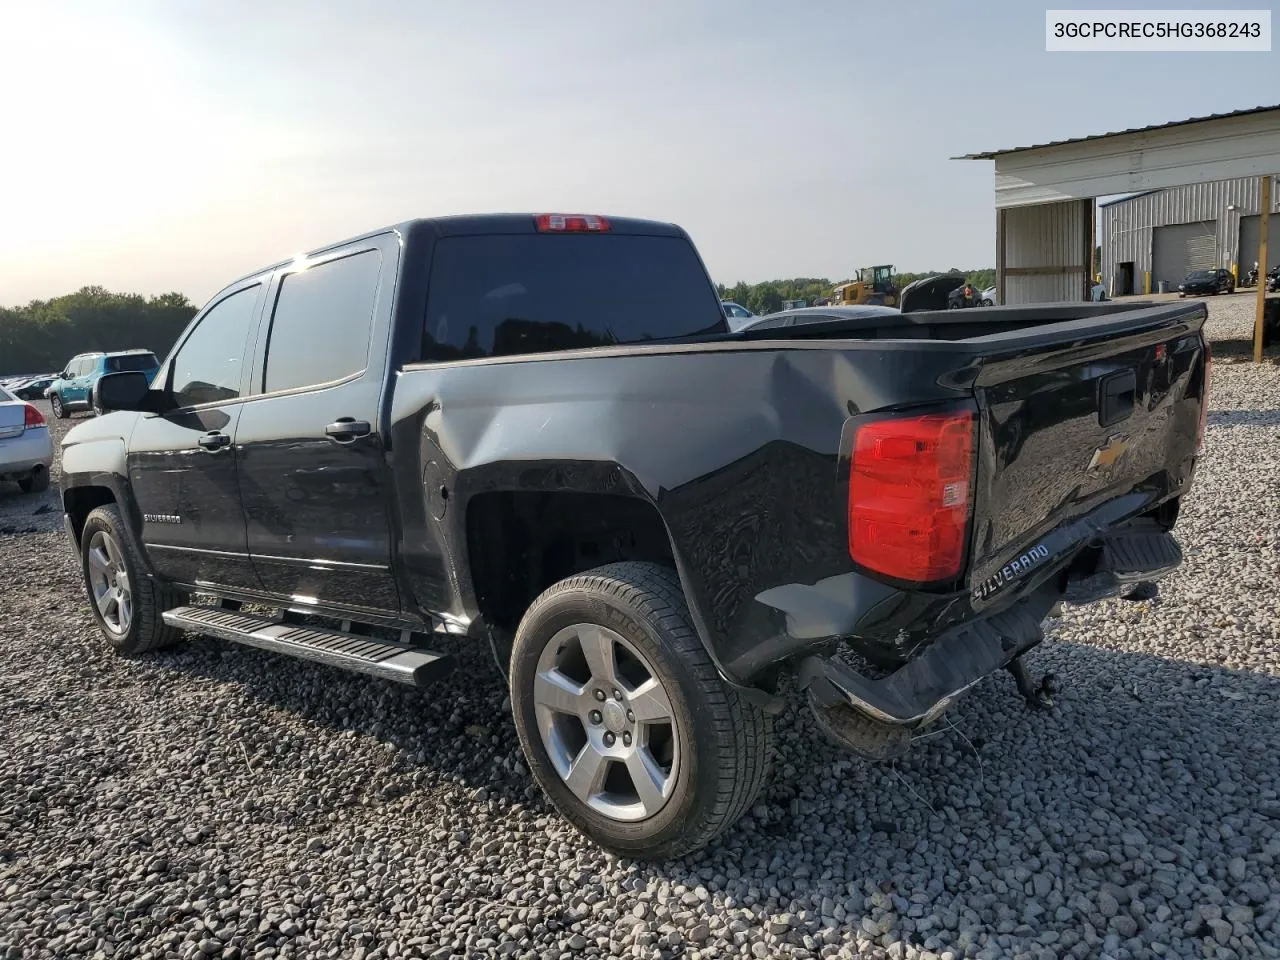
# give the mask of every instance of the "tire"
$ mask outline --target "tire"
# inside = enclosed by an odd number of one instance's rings
[[[112,504],[94,509],[86,519],[81,538],[82,570],[91,609],[100,629],[110,646],[120,655],[131,656],[170,646],[181,638],[181,632],[165,625],[160,615],[166,610],[183,604],[181,593],[149,578],[126,529],[118,507]],[[99,601],[97,592],[104,582],[120,587],[117,573],[124,570],[125,601],[112,604],[106,599]]]
[[[988,298],[982,300],[982,306],[987,307],[994,306],[994,301]]]
[[[19,487],[25,493],[38,493],[46,491],[50,484],[50,480],[48,470],[42,466],[36,466],[30,474],[18,480]]]
[[[676,573],[650,563],[626,562],[607,565],[561,581],[544,592],[527,611],[516,633],[510,664],[511,695],[516,727],[533,776],[563,816],[590,839],[619,855],[654,861],[677,857],[704,846],[739,819],[754,800],[767,776],[773,720],[724,683],[694,630]],[[582,653],[584,645],[612,651],[608,668],[597,674]],[[575,792],[566,779],[575,766],[602,771]],[[646,803],[632,771],[654,771]],[[548,705],[548,690],[562,710]],[[660,719],[645,722],[645,711]]]
[[[49,397],[52,408],[52,412],[55,418],[60,419],[65,419],[70,415],[64,406],[60,394],[54,393]]]

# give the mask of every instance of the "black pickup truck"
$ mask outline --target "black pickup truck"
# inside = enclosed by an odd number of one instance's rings
[[[266,268],[225,287],[192,322],[152,380],[133,372],[102,377],[94,399],[107,414],[74,427],[62,447],[64,514],[102,634],[120,654],[140,654],[192,631],[420,686],[439,679],[467,638],[491,646],[509,683],[514,720],[534,777],[566,817],[605,847],[634,856],[664,858],[704,845],[748,809],[770,766],[771,718],[790,695],[807,698],[825,732],[865,756],[890,758],[982,677],[1008,667],[1031,703],[1046,703],[1050,687],[1032,681],[1020,658],[1043,638],[1041,622],[1057,603],[1149,595],[1181,558],[1170,532],[1199,454],[1209,370],[1201,304],[1064,304],[860,316],[832,309],[789,327],[729,332],[713,285],[686,233],[670,224],[579,215],[496,215],[414,220]]]

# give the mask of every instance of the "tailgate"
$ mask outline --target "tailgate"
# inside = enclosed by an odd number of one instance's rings
[[[1163,309],[1113,315],[1087,324],[1088,330],[1041,328],[1041,341],[985,356],[975,386],[979,412],[979,445],[971,545],[970,584],[984,584],[1011,565],[1015,573],[1049,559],[1049,549],[1040,542],[1046,534],[1109,503],[1122,508],[1103,511],[1109,525],[1142,513],[1182,492],[1190,482],[1199,443],[1202,395],[1205,390],[1205,346],[1201,332],[1204,311]]]

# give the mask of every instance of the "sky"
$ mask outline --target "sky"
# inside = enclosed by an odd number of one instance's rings
[[[717,282],[797,276],[849,277],[861,266],[891,262],[904,271],[988,266],[994,263],[993,165],[951,156],[1181,119],[1276,101],[1280,54],[1045,53],[1044,7],[1018,0],[931,2],[648,0],[632,3],[369,0],[365,2],[62,0],[58,3],[0,2],[0,306],[59,295],[89,284],[151,295],[176,289],[201,303],[236,276],[321,245],[415,216],[512,210],[604,213],[676,221],[690,232]]]

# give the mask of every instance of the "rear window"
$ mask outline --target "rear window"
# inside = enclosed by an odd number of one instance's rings
[[[691,244],[679,237],[603,235],[494,235],[444,238],[435,246],[423,346],[423,361],[443,361],[666,340],[726,331],[726,325],[719,301]]]
[[[110,356],[106,358],[105,368],[107,373],[122,372],[145,371],[158,367],[158,361],[154,354],[147,353]]]
[[[4,388],[0,386],[0,402],[12,402],[17,399]]]

